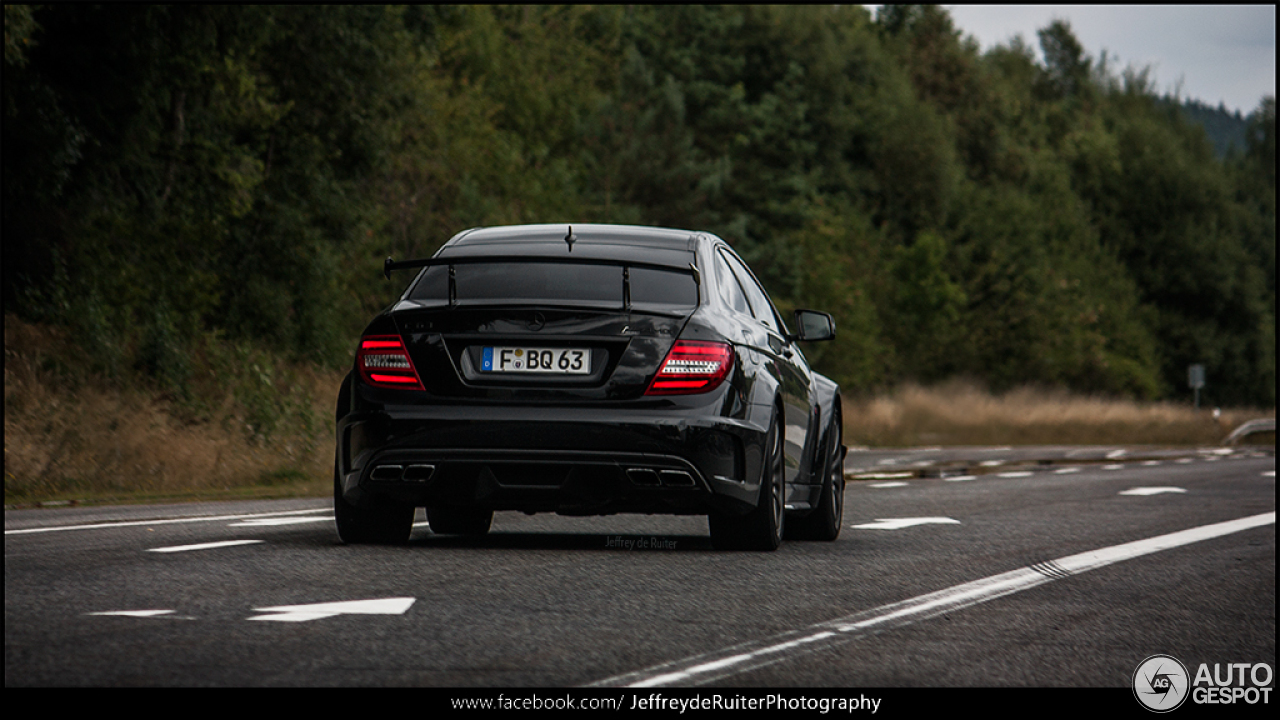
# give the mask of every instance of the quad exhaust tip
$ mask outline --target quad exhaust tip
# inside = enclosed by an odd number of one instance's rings
[[[635,485],[655,487],[660,485],[660,480],[658,474],[655,470],[643,468],[633,468],[626,471],[628,477]]]
[[[688,472],[680,471],[665,470],[660,473],[662,485],[670,487],[693,487],[697,484],[694,479]]]
[[[626,472],[629,479],[635,484],[640,486],[653,487],[663,486],[668,487],[696,487],[696,481],[690,473],[680,470],[657,470],[649,468],[630,468]]]
[[[413,464],[408,466],[396,465],[380,465],[375,467],[370,474],[371,479],[377,481],[397,481],[402,480],[408,482],[425,482],[434,474],[435,466],[427,464]]]

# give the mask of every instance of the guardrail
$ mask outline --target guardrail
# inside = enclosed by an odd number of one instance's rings
[[[1246,422],[1236,429],[1222,441],[1222,445],[1236,445],[1242,438],[1255,433],[1270,432],[1274,433],[1276,429],[1276,419],[1254,419]]]

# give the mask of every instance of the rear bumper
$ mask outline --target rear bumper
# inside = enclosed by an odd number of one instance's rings
[[[754,507],[758,497],[758,478],[766,425],[726,417],[706,417],[706,408],[621,408],[458,406],[415,406],[349,414],[338,422],[338,464],[343,496],[357,506],[374,497],[417,506],[446,505],[577,515],[624,513],[703,514],[714,512],[742,513]]]

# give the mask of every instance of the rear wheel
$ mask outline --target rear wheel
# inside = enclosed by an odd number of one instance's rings
[[[713,512],[709,517],[709,527],[713,547],[724,550],[747,550],[774,551],[781,545],[785,515],[785,497],[783,467],[783,437],[777,416],[771,422],[767,438],[763,463],[759,500],[755,508],[742,517]]]
[[[343,496],[340,477],[335,466],[334,489],[335,517],[339,536],[342,541],[349,544],[366,543],[397,544],[407,542],[411,533],[416,508],[375,499],[369,507],[358,507],[346,501]]]
[[[837,411],[832,418],[832,424],[827,433],[828,443],[825,449],[823,473],[824,480],[817,508],[807,516],[790,520],[788,526],[788,539],[834,541],[839,535],[842,523],[845,484],[843,466],[844,454],[842,440],[842,424]]]
[[[451,506],[427,506],[427,519],[432,531],[437,534],[449,534],[478,536],[487,534],[490,528],[494,514],[492,510]]]

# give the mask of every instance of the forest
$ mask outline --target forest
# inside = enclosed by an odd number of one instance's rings
[[[936,6],[785,6],[87,5],[4,5],[3,142],[4,303],[6,315],[65,329],[88,370],[119,383],[143,383],[179,399],[199,397],[209,363],[254,353],[334,369],[347,365],[364,321],[398,295],[407,277],[382,278],[383,258],[426,257],[457,231],[474,226],[539,222],[643,224],[710,231],[728,240],[758,273],[780,309],[819,308],[836,316],[837,340],[805,349],[813,366],[842,383],[846,396],[964,377],[997,391],[1027,384],[1140,401],[1187,397],[1187,365],[1206,366],[1205,404],[1275,406],[1275,101],[1266,96],[1248,116],[1243,149],[1218,154],[1201,126],[1159,96],[1147,68],[1119,68],[1088,54],[1064,21],[984,53]]]

